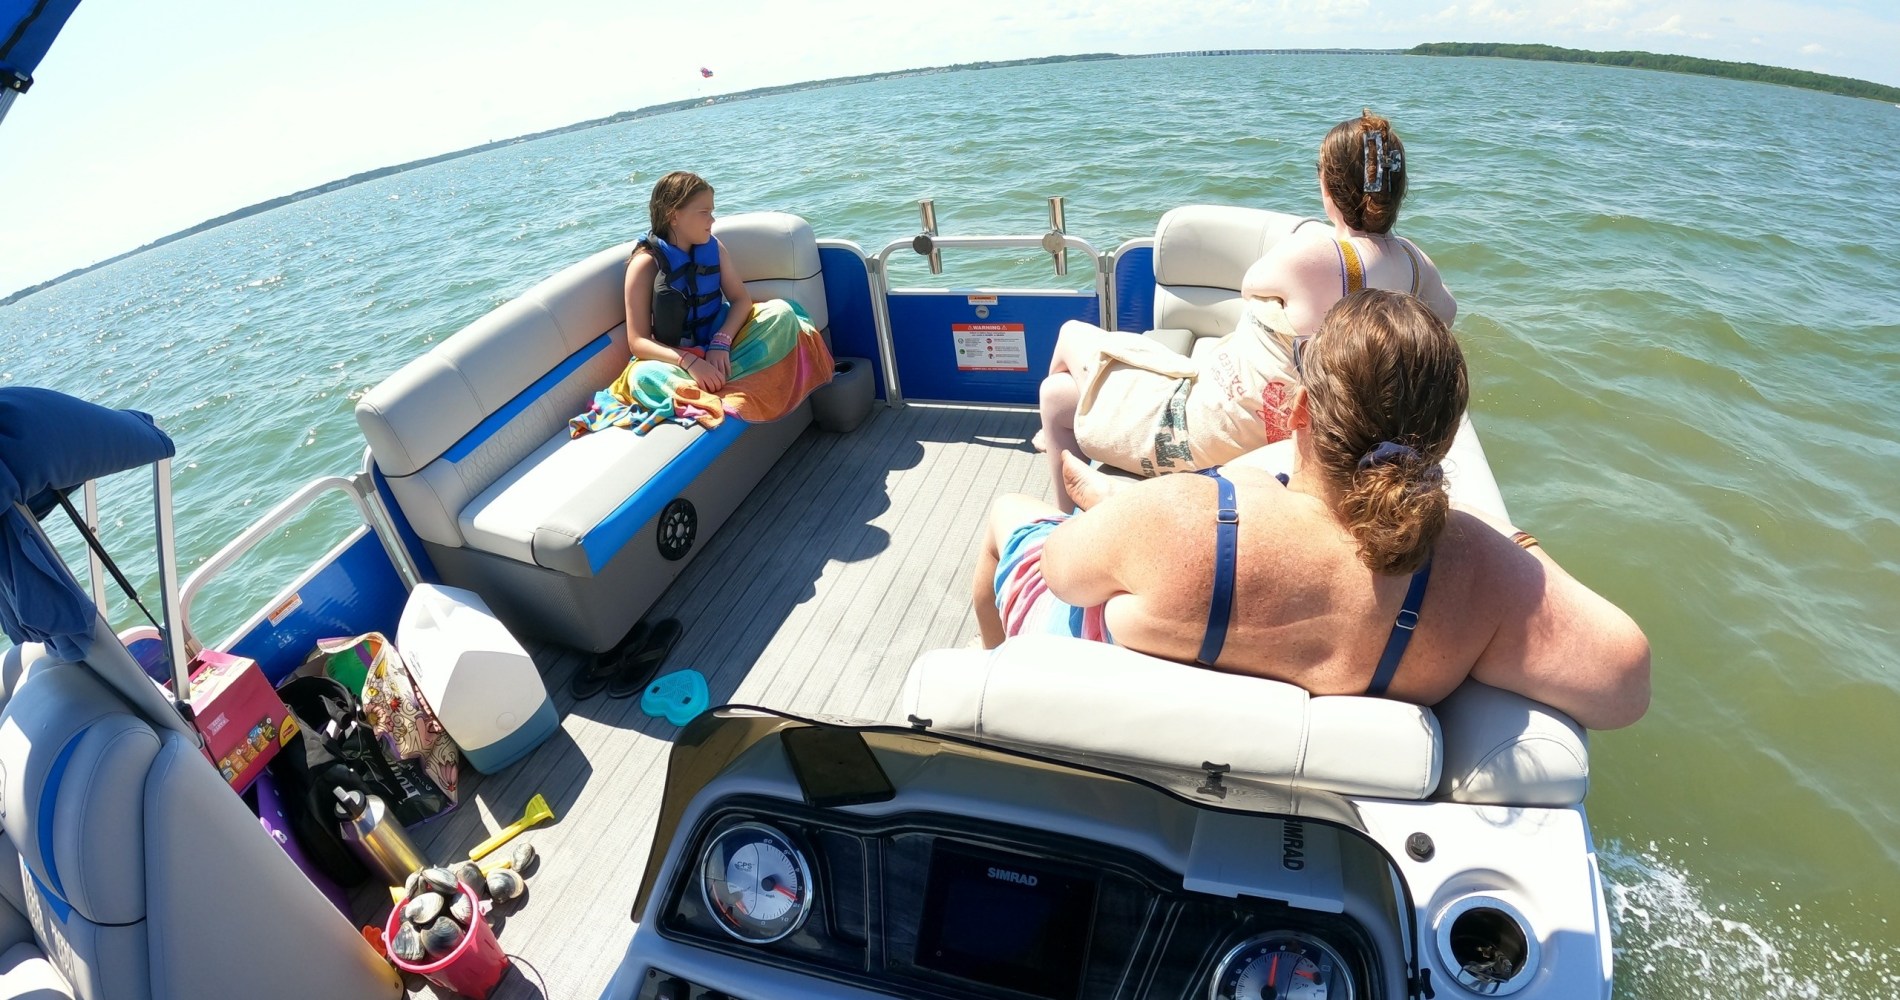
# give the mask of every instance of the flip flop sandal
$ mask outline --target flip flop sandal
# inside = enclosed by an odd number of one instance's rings
[[[677,619],[668,618],[654,623],[644,640],[621,660],[620,665],[607,684],[607,694],[612,698],[626,698],[640,692],[663,664],[684,630]]]
[[[626,656],[639,649],[646,641],[651,629],[651,623],[642,618],[610,649],[597,655],[592,664],[574,675],[570,688],[572,694],[578,701],[590,698],[604,690],[619,670]]]

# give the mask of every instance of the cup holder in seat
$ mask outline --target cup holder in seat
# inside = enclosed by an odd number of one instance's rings
[[[1481,893],[1460,897],[1442,909],[1433,922],[1440,960],[1461,987],[1479,996],[1504,996],[1521,990],[1536,975],[1540,960],[1539,944],[1527,918],[1517,907],[1499,896]]]
[[[876,395],[872,361],[862,358],[837,358],[832,381],[814,391],[810,396],[813,420],[823,430],[838,433],[846,433],[857,428],[869,414]]]

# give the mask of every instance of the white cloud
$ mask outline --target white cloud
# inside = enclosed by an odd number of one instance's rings
[[[1473,0],[1466,9],[1465,20],[1480,21],[1490,25],[1517,23],[1525,19],[1525,12],[1521,7],[1501,5],[1493,0]]]
[[[1660,24],[1643,30],[1645,33],[1676,36],[1685,36],[1689,33],[1681,27],[1683,19],[1680,14],[1673,14]]]
[[[1563,5],[1562,11],[1548,22],[1555,27],[1573,26],[1585,32],[1603,32],[1616,30],[1624,23],[1624,16],[1630,13],[1635,5],[1631,0],[1589,0],[1580,4]]]
[[[1829,51],[1826,47],[1816,43],[1809,43],[1802,46],[1799,51],[1805,55],[1813,56],[1825,54]]]

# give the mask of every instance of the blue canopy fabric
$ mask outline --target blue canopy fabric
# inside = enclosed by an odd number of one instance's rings
[[[78,0],[0,0],[0,119],[4,119],[15,98],[32,87],[34,72],[77,5]]]
[[[57,493],[112,473],[145,466],[176,454],[172,440],[143,412],[107,408],[44,388],[0,386],[0,626],[13,643],[41,642],[63,655],[78,658],[92,633],[96,608],[37,526],[37,519],[57,504]]]
[[[24,92],[31,84],[33,71],[44,57],[80,0],[0,0],[0,83],[13,90]]]

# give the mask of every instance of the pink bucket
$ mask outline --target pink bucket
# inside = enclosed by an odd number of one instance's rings
[[[468,900],[475,914],[468,931],[450,953],[432,962],[412,963],[397,957],[391,947],[389,958],[400,970],[422,975],[435,985],[478,1000],[485,1000],[504,976],[510,963],[481,912],[479,901],[470,886],[460,885],[460,891]],[[399,905],[392,910],[385,927],[385,942],[392,942],[400,926],[403,906]]]

